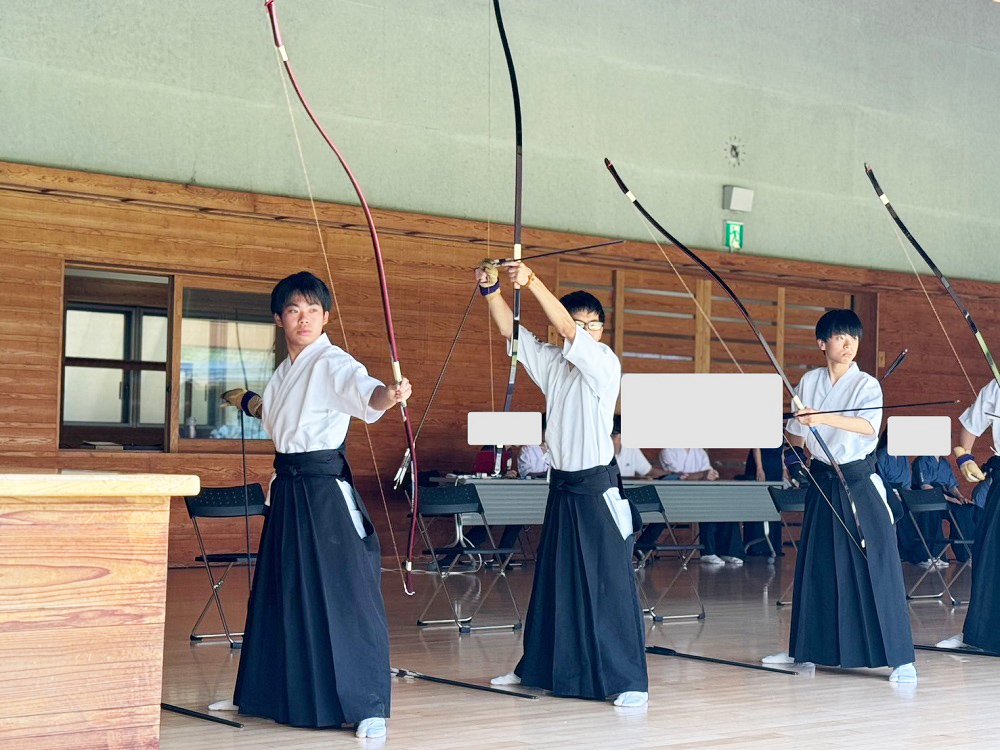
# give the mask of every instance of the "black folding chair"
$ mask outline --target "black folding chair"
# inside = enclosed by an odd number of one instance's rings
[[[454,622],[460,633],[469,633],[473,630],[504,629],[519,630],[522,626],[522,619],[506,574],[514,554],[520,551],[517,547],[501,548],[496,546],[476,488],[472,483],[451,486],[433,487],[421,487],[419,497],[418,518],[421,535],[437,569],[439,584],[417,620],[417,625],[422,626]],[[427,521],[437,518],[453,518],[457,524],[465,513],[477,515],[485,529],[487,545],[479,545],[463,548],[460,555],[455,555],[446,567],[437,562],[440,552],[436,551],[431,541]],[[493,565],[483,566],[483,573],[492,579],[470,615],[463,615],[460,610],[461,605],[448,589],[447,578],[460,573],[454,569],[461,556],[469,555],[495,561]],[[502,579],[516,616],[516,622],[507,624],[473,625],[473,621],[494,589]],[[425,616],[438,596],[443,590],[452,614],[451,619],[427,620]]]
[[[201,553],[195,560],[204,565],[211,587],[211,593],[193,627],[190,634],[190,640],[197,642],[207,639],[226,638],[232,648],[240,648],[241,644],[234,638],[243,636],[242,632],[234,633],[230,629],[219,594],[233,566],[255,565],[257,554],[245,552],[207,553],[198,519],[221,518],[241,518],[245,516],[263,516],[266,509],[264,491],[260,484],[218,488],[203,488],[199,494],[185,499],[187,508]],[[214,601],[223,629],[222,633],[204,634],[197,631]],[[226,566],[221,576],[217,578],[213,571],[213,566]]]
[[[769,486],[768,491],[776,509],[781,517],[782,531],[782,545],[786,532],[797,557],[797,545],[790,532],[791,526],[785,519],[786,514],[797,513],[804,513],[806,496],[809,489],[805,487],[793,488],[785,488],[774,486]],[[794,584],[794,575],[793,580],[786,586],[781,596],[776,602],[776,606],[785,606],[792,603],[791,599],[787,597]]]
[[[643,603],[643,614],[651,617],[654,622],[678,619],[704,619],[706,614],[704,606],[689,567],[689,562],[695,553],[704,547],[699,544],[680,544],[677,540],[658,495],[656,487],[649,485],[625,488],[625,496],[636,508],[639,513],[654,513],[659,514],[670,538],[670,544],[661,544],[656,540],[644,543],[637,543],[635,548],[641,555],[636,567],[637,585]],[[661,592],[655,603],[651,604],[638,578],[638,570],[643,567],[649,558],[660,551],[676,554],[680,561],[680,567],[668,584]],[[656,613],[656,607],[660,605],[678,579],[684,573],[687,577],[699,605],[699,612],[695,614],[675,615],[664,616]]]
[[[932,513],[936,515],[938,529],[945,518],[950,521],[961,543],[968,549],[971,545],[963,536],[941,487],[934,487],[930,489],[915,490],[911,489],[902,489],[898,491],[910,522],[913,526],[930,563],[906,594],[908,600],[938,599],[946,594],[952,605],[957,607],[961,603],[952,593],[941,569],[935,564],[942,559],[955,542],[945,539],[941,551],[936,556],[931,550],[930,545],[921,530],[917,517],[923,514]],[[916,594],[917,589],[932,572],[938,577],[943,590],[931,594]],[[956,575],[955,578],[970,565],[970,557]]]

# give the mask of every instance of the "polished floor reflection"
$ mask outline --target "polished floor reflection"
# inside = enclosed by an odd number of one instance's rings
[[[536,700],[523,700],[420,681],[394,679],[392,715],[386,744],[408,749],[461,750],[468,748],[754,748],[911,747],[944,743],[949,748],[999,746],[1000,659],[918,652],[919,685],[906,689],[888,683],[888,670],[825,670],[793,677],[672,657],[649,655],[650,703],[646,709],[618,709],[603,703],[541,696]],[[756,557],[740,568],[691,565],[708,617],[647,625],[647,643],[679,651],[756,664],[761,656],[785,649],[790,609],[774,606],[791,579],[792,559],[786,556],[775,567]],[[399,575],[387,572],[383,578],[391,634],[393,666],[485,685],[492,676],[510,671],[520,654],[520,632],[496,631],[459,635],[454,627],[418,628],[413,624],[436,583],[431,575],[416,576],[417,596],[405,597]],[[203,570],[174,570],[169,575],[163,701],[201,710],[211,702],[231,695],[239,654],[222,643],[189,644],[188,633],[208,590]],[[253,718],[240,718],[246,728],[233,729],[166,712],[162,714],[161,747],[170,750],[237,748],[314,748],[372,746],[382,741],[356,740],[351,731],[291,729]],[[929,644],[960,631],[966,610],[930,600],[910,604],[915,640]],[[661,608],[663,615],[698,611],[688,583],[681,576]],[[234,572],[226,598],[233,622],[241,623],[247,578]],[[675,576],[676,562],[660,560],[640,575],[651,593]],[[466,575],[452,578],[456,595],[471,604],[485,585],[478,575]],[[511,571],[511,581],[522,609],[528,601],[531,569]],[[503,621],[509,614],[496,590],[481,617]],[[953,591],[961,600],[968,595],[969,578],[965,574]],[[906,565],[907,582],[915,581],[921,571]]]

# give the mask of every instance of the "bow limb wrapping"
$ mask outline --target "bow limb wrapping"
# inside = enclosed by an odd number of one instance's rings
[[[764,337],[745,306],[735,293],[719,274],[697,255],[678,240],[655,219],[642,205],[620,177],[610,161],[605,158],[605,165],[616,182],[619,188],[645,220],[669,241],[713,278],[728,295],[747,322],[766,354],[772,366],[779,376],[791,398],[791,402],[796,411],[805,408],[790,381]],[[831,500],[823,494],[833,513],[862,554],[866,556],[865,548],[866,544],[854,499],[849,486],[839,465],[834,458],[831,451],[815,427],[809,427],[811,432],[843,486],[851,508],[859,538],[857,540],[844,519],[834,506]]]
[[[337,147],[317,119],[299,86],[289,61],[280,33],[274,0],[266,0],[265,5],[271,25],[275,45],[290,83],[309,118],[325,142],[333,152],[347,176],[361,205],[369,231],[378,275],[391,364],[394,381],[397,385],[403,382],[395,337],[383,258],[378,235],[369,205],[352,171]],[[412,570],[418,515],[417,463],[413,432],[406,403],[402,402],[400,408],[411,466],[412,493],[411,520],[407,543],[404,578],[404,589],[407,595],[413,595]]]
[[[962,315],[979,346],[989,367],[995,381],[1000,385],[1000,371],[982,335],[967,308],[950,283],[932,259],[914,237],[900,218],[887,197],[882,190],[871,167],[865,163],[865,170],[875,192],[885,207],[892,220],[935,275],[947,293]]]
[[[497,26],[505,57],[510,80],[513,102],[515,129],[515,167],[513,245],[512,260],[520,263],[522,256],[521,236],[522,232],[522,125],[519,92],[514,64],[503,22],[499,0],[493,0],[493,4]],[[513,323],[511,341],[511,356],[509,376],[503,411],[507,413],[511,409],[514,392],[517,367],[519,334],[520,330],[521,292],[519,285],[515,284],[513,295]],[[497,446],[495,460],[495,475],[500,473],[502,457],[502,446]]]

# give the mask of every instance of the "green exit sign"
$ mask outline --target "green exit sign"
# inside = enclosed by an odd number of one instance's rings
[[[744,226],[742,222],[725,221],[724,231],[725,233],[725,247],[731,251],[739,251],[744,245]]]

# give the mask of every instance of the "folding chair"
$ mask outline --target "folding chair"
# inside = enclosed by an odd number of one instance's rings
[[[640,554],[640,559],[636,567],[637,585],[643,604],[643,614],[651,617],[654,622],[678,619],[705,619],[705,608],[688,565],[695,552],[704,548],[699,544],[681,544],[677,541],[655,487],[650,485],[625,488],[625,496],[636,508],[640,515],[654,513],[659,514],[672,542],[668,544],[660,544],[655,540],[648,543],[636,543],[636,549]],[[650,557],[659,552],[667,552],[676,553],[680,561],[680,567],[652,606],[638,579],[638,571]],[[657,613],[656,609],[682,574],[686,574],[699,605],[698,614],[673,615],[665,616]]]
[[[477,515],[485,529],[488,546],[480,545],[463,549],[461,554],[495,559],[495,565],[483,568],[484,575],[489,575],[492,579],[470,615],[462,616],[459,604],[448,589],[447,578],[459,573],[453,569],[462,555],[456,555],[446,567],[437,565],[439,584],[417,620],[417,626],[423,626],[453,622],[461,633],[469,633],[473,630],[506,629],[519,630],[522,626],[522,619],[506,575],[512,556],[520,550],[516,547],[500,548],[496,546],[476,488],[472,483],[449,486],[420,488],[418,518],[421,535],[433,559],[437,560],[439,553],[434,549],[428,530],[427,520],[437,518],[452,517],[458,523],[464,514]],[[516,616],[516,622],[506,624],[475,626],[471,623],[501,579],[505,586]],[[452,614],[451,619],[431,620],[424,619],[437,597],[443,590]]]
[[[953,596],[940,568],[934,564],[942,559],[952,545],[952,541],[945,539],[940,553],[936,555],[932,553],[927,540],[921,530],[916,516],[926,513],[947,513],[946,517],[961,537],[961,532],[951,512],[943,491],[939,486],[924,490],[902,489],[898,490],[908,517],[914,528],[931,564],[923,572],[907,593],[907,600],[937,599],[946,594],[952,605],[957,606],[962,603]],[[936,593],[919,595],[914,593],[932,571],[939,579],[943,590]],[[968,560],[960,570],[959,574],[969,565]]]
[[[190,640],[196,642],[213,638],[227,638],[231,648],[238,649],[242,644],[234,639],[243,636],[242,632],[234,633],[230,630],[219,593],[234,565],[254,565],[258,556],[254,553],[241,552],[207,554],[198,519],[217,518],[241,518],[245,516],[263,516],[265,512],[265,496],[260,484],[253,485],[218,488],[203,488],[199,494],[185,499],[187,508],[201,553],[195,560],[204,565],[211,587],[211,593],[193,627],[190,634]],[[214,601],[224,632],[216,634],[204,634],[197,631]],[[220,578],[216,578],[212,569],[212,565],[227,565]]]
[[[786,531],[788,533],[791,527],[785,520],[785,514],[796,513],[804,513],[806,496],[809,489],[805,487],[793,488],[785,488],[774,486],[769,486],[768,491],[776,509],[781,517],[782,531],[782,540]],[[787,597],[794,584],[794,576],[792,581],[788,584],[777,601],[775,605],[781,607],[792,603],[791,599]],[[797,556],[797,544],[789,532],[788,538]],[[765,525],[765,535],[767,535],[767,529]]]

